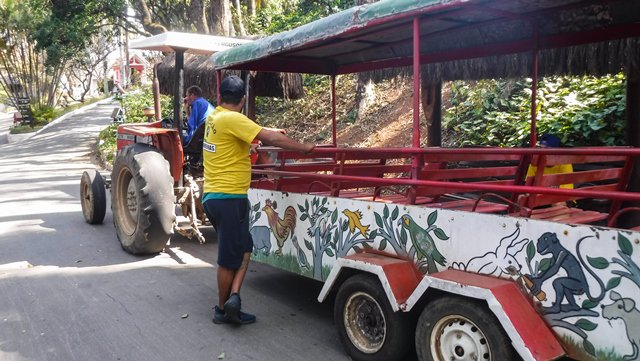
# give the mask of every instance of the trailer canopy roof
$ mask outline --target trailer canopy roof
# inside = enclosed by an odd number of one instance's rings
[[[580,49],[553,59],[564,68],[581,67],[577,72],[587,72],[589,67],[604,67],[611,68],[627,66],[623,61],[638,62],[640,27],[640,1],[634,0],[466,0],[383,0],[376,3],[354,7],[292,30],[274,35],[212,55],[216,69],[232,69],[297,72],[323,74],[339,74],[411,65],[413,49],[413,24],[415,17],[419,20],[421,64],[430,64],[489,57],[507,58],[509,64],[500,65],[506,70],[511,66],[529,68],[532,49],[544,50],[572,47]],[[584,47],[585,44],[599,44],[597,48]],[[504,57],[508,54],[518,54],[511,57]],[[579,59],[575,65],[572,59]]]

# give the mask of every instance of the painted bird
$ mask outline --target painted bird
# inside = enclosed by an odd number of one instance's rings
[[[274,253],[278,256],[282,256],[282,248],[285,242],[294,232],[296,224],[296,212],[293,207],[289,206],[285,209],[284,217],[281,219],[275,209],[277,206],[276,202],[272,202],[267,198],[265,205],[262,209],[267,216],[268,223],[276,239],[278,248]]]
[[[359,210],[353,211],[346,209],[342,212],[348,219],[348,224],[350,232],[354,233],[355,229],[357,228],[363,236],[363,237],[367,238],[367,233],[370,225],[363,226],[361,223],[362,215]]]
[[[409,232],[409,235],[417,252],[419,260],[427,258],[428,273],[434,273],[438,271],[436,263],[444,267],[446,263],[445,257],[437,250],[434,240],[425,229],[421,228],[413,219],[410,215],[406,214],[399,219],[398,223]]]
[[[310,266],[307,260],[305,252],[302,249],[299,245],[297,239],[298,238],[294,235],[292,238],[292,242],[297,251],[297,260],[299,265],[301,269],[306,270],[304,269],[309,270]]]

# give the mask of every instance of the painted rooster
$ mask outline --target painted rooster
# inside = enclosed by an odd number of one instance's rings
[[[262,209],[265,213],[267,215],[268,223],[272,232],[276,239],[278,248],[274,253],[278,256],[282,256],[282,248],[286,240],[293,234],[296,224],[297,215],[295,210],[292,206],[288,206],[285,210],[283,219],[281,219],[275,209],[277,208],[277,203],[267,199],[265,205]]]

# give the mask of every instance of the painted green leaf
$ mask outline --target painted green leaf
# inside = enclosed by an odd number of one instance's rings
[[[545,258],[540,261],[540,265],[539,270],[540,268],[540,273],[543,273],[547,271],[551,266],[553,262],[552,258]]]
[[[309,203],[307,199],[305,201],[305,210],[308,210],[309,208]]]
[[[592,331],[597,328],[598,325],[586,319],[582,318],[578,320],[575,325],[580,328],[587,331]]]
[[[256,213],[255,217],[255,221],[256,221],[261,218],[262,213]]]
[[[324,205],[328,200],[326,197],[324,198],[322,198],[322,202],[321,205]]]
[[[401,241],[403,245],[406,245],[407,241],[407,233],[405,229],[404,228],[401,230],[400,237]]]
[[[590,342],[586,339],[584,339],[583,344],[585,351],[594,356],[595,356],[595,349],[592,343]]]
[[[607,283],[606,290],[610,290],[616,288],[621,282],[621,277],[613,277],[615,278],[611,278]]]
[[[334,241],[337,241],[338,239],[338,229],[336,229],[334,233],[334,238],[333,236]]]
[[[331,223],[334,224],[336,223],[338,215],[338,212],[336,208],[332,213],[331,218]]]
[[[298,204],[299,205],[297,205],[301,213],[302,211],[304,214],[305,210],[302,206]]]
[[[397,218],[399,215],[399,207],[396,206],[391,215],[392,220],[398,219]]]
[[[434,234],[441,240],[448,240],[449,238],[441,228],[437,228],[434,230]]]
[[[359,253],[363,250],[361,248],[357,246],[354,246],[352,247],[356,253]]]
[[[343,232],[347,230],[348,228],[348,222],[344,222],[342,225],[342,230]]]
[[[309,250],[313,250],[313,246],[311,242],[306,239],[304,239],[305,245]]]
[[[308,217],[309,216],[305,213],[304,213],[300,216],[300,219],[301,221],[305,221]]]
[[[588,261],[591,266],[597,269],[604,269],[608,267],[609,263],[605,258],[601,257],[594,257],[594,258],[587,256]]]
[[[378,233],[378,229],[374,230],[370,233],[368,238],[371,239],[375,239]]]
[[[389,210],[387,205],[385,205],[383,211],[383,216],[384,218],[388,218],[389,216]]]
[[[382,219],[378,213],[376,212],[374,213],[375,217],[375,220],[378,227],[383,228],[383,223]]]
[[[427,219],[427,223],[429,227],[430,226],[434,224],[436,222],[437,218],[437,211],[432,211],[434,212],[430,213]]]
[[[621,251],[625,254],[629,256],[631,256],[633,252],[633,248],[631,243],[623,234],[619,233],[618,234],[618,244],[620,248]]]
[[[312,201],[312,205],[313,205],[317,206],[319,203],[319,202],[318,198],[314,197],[314,199]]]
[[[260,208],[260,204],[259,202],[255,204],[252,209],[253,209],[254,212],[257,212]]]
[[[387,244],[387,240],[385,239],[383,239],[380,243],[379,248],[378,246],[378,250],[382,251],[386,248]]]
[[[327,247],[325,250],[325,252],[328,256],[332,257],[334,256],[334,252],[330,249],[332,248]]]
[[[597,302],[592,301],[588,299],[584,300],[581,307],[584,309],[591,309],[595,308],[598,304]]]
[[[319,212],[323,214],[326,212],[327,212],[328,208],[324,207],[322,207]]]
[[[372,246],[368,243],[364,242],[366,243],[362,243],[362,245],[365,249],[370,250],[372,249]]]
[[[532,260],[535,255],[536,249],[533,241],[530,241],[527,246],[526,255],[527,253],[527,258],[529,261]]]

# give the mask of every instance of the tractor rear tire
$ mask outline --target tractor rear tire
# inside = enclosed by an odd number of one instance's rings
[[[334,305],[334,320],[341,340],[351,358],[356,361],[392,361],[403,360],[406,354],[411,350],[412,328],[408,318],[409,315],[400,311],[394,312],[382,287],[377,277],[370,274],[361,273],[351,277],[342,284],[337,293]]]
[[[106,193],[104,180],[97,170],[90,170],[83,172],[80,184],[80,194],[82,210],[83,215],[87,223],[92,224],[101,224],[104,219],[106,211]]]
[[[153,254],[161,252],[169,241],[173,232],[173,226],[176,219],[175,213],[173,179],[169,170],[169,165],[163,155],[154,148],[143,144],[132,144],[120,150],[116,158],[112,172],[112,212],[117,235],[123,249],[132,254]]]

